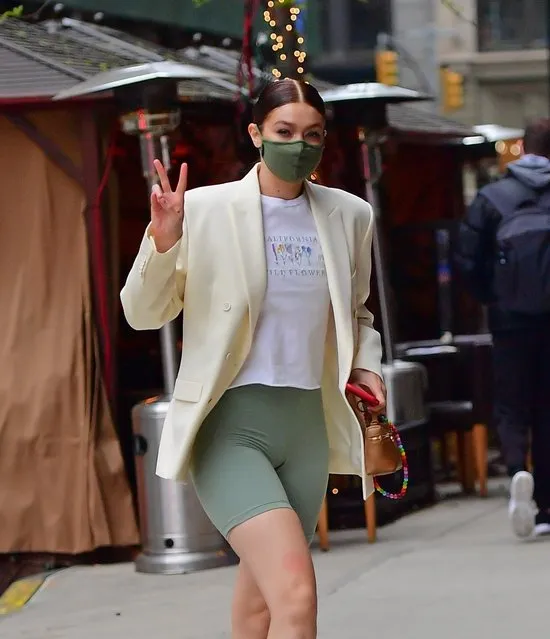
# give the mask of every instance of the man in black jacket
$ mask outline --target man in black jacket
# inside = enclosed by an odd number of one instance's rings
[[[488,305],[489,327],[493,336],[494,392],[495,418],[505,460],[512,480],[509,514],[514,531],[520,537],[550,533],[550,313],[526,314],[509,311],[495,293],[494,280],[495,266],[498,258],[496,236],[503,214],[495,202],[509,204],[509,194],[513,200],[516,190],[519,195],[531,192],[534,200],[550,202],[550,119],[540,119],[526,127],[524,139],[524,157],[510,164],[504,179],[482,188],[471,205],[460,227],[457,255],[457,263],[472,294],[482,303]],[[526,471],[529,448],[533,465],[533,475]]]

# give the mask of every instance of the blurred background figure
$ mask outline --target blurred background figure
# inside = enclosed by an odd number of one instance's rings
[[[550,119],[539,119],[528,125],[525,132],[523,157],[511,163],[502,179],[481,189],[471,205],[461,226],[458,247],[458,262],[472,294],[489,308],[489,327],[493,336],[494,390],[495,419],[508,471],[512,479],[509,513],[514,531],[519,537],[550,533],[550,466],[547,461],[550,453],[550,336],[548,331],[550,313]],[[534,476],[527,471],[532,462]]]

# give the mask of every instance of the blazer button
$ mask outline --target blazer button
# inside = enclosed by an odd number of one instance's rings
[[[232,357],[231,353],[227,353],[226,356],[226,360],[232,359],[230,358]]]
[[[227,302],[223,304],[223,310],[227,312],[228,311],[231,309],[231,304]]]

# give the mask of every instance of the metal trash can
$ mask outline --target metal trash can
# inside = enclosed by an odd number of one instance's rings
[[[222,536],[213,526],[201,506],[191,481],[185,484],[157,477],[155,470],[162,427],[169,405],[170,397],[159,397],[146,400],[135,406],[132,411],[138,496],[142,550],[135,563],[137,572],[161,574],[183,574],[237,563],[238,559]]]
[[[387,416],[390,421],[399,426],[415,424],[426,424],[428,420],[428,414],[425,396],[428,385],[427,371],[423,365],[415,362],[400,360],[396,359],[390,364],[384,364],[382,367],[384,380],[387,388]]]

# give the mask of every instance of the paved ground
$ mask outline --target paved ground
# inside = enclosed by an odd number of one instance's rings
[[[549,636],[550,540],[521,543],[512,538],[506,522],[506,503],[502,486],[493,486],[493,496],[486,501],[474,498],[446,500],[436,507],[408,517],[380,530],[380,541],[374,546],[367,545],[361,531],[332,534],[333,549],[327,554],[315,553],[321,600],[319,639],[511,639]],[[155,577],[135,574],[132,564],[103,567],[76,568],[55,575],[24,610],[0,620],[0,638],[5,639],[161,639],[220,639],[230,636],[227,627],[234,568],[222,569],[179,577]]]

